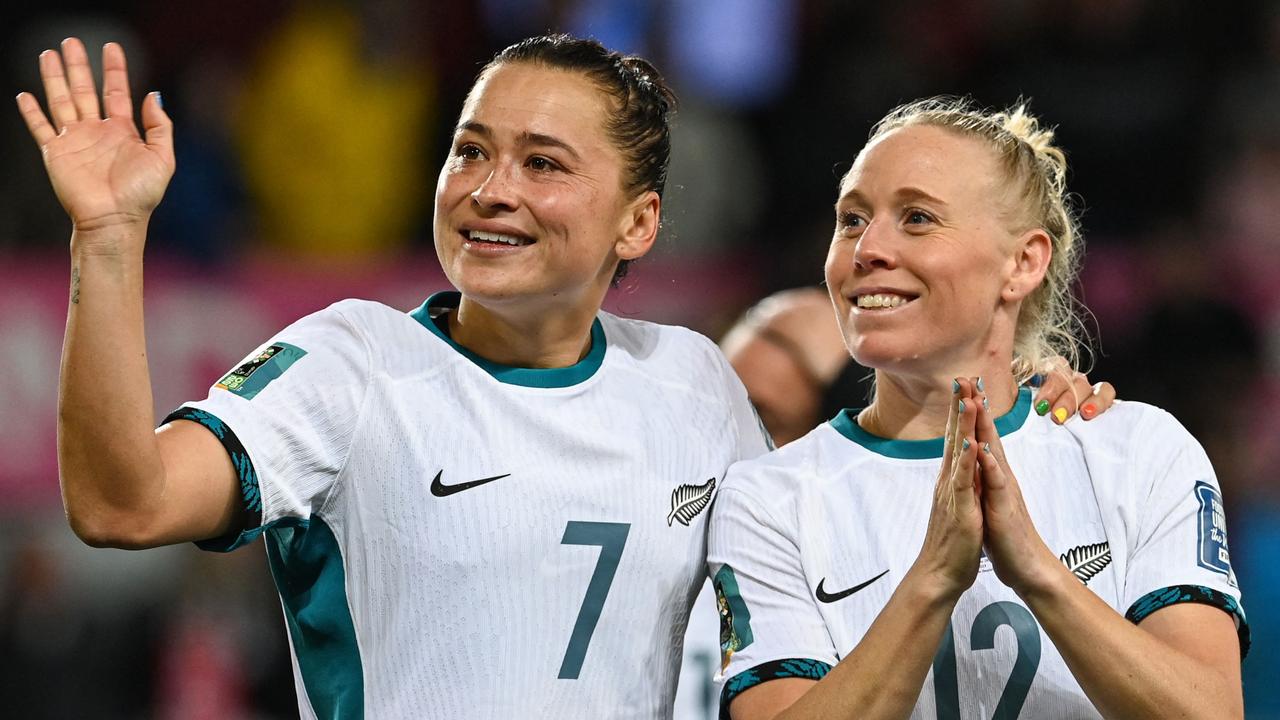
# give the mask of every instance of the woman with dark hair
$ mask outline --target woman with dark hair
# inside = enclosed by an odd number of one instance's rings
[[[65,508],[75,533],[91,545],[140,548],[190,541],[224,551],[263,535],[292,641],[300,711],[304,717],[662,717],[671,714],[684,623],[705,573],[705,509],[730,462],[764,452],[768,446],[739,381],[713,343],[690,331],[615,317],[599,309],[610,284],[650,249],[658,232],[674,98],[653,66],[584,40],[549,35],[508,47],[482,70],[462,109],[435,194],[435,247],[456,292],[438,293],[409,314],[372,302],[345,300],[289,325],[213,386],[207,399],[182,406],[155,430],[143,327],[142,262],[147,223],[174,170],[172,124],[155,92],[141,104],[142,135],[135,126],[122,48],[107,44],[100,104],[83,44],[73,38],[40,57],[49,115],[25,92],[17,102],[73,224],[71,298],[60,388],[59,459]]]

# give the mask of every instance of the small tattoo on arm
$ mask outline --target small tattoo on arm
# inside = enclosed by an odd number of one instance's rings
[[[78,266],[73,266],[72,271],[72,276],[71,295],[70,302],[73,304],[78,304],[80,295],[80,275]]]

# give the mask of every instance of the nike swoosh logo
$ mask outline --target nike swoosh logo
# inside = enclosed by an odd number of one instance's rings
[[[815,591],[816,596],[818,600],[824,603],[832,603],[843,599],[865,588],[887,574],[887,570],[864,582],[844,590],[833,593],[826,592],[824,588],[825,577],[821,579]]]
[[[441,482],[443,470],[440,470],[436,475],[431,484],[430,490],[433,495],[441,498],[449,496],[465,490],[471,489],[502,478],[508,477],[511,474],[504,474],[456,484],[452,485],[446,485]]]

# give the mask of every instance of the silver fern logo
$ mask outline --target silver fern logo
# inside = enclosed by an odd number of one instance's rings
[[[667,518],[670,527],[676,519],[683,525],[688,526],[691,521],[709,505],[716,482],[716,478],[712,477],[705,483],[701,485],[683,484],[673,490],[671,498],[671,511]]]
[[[1104,569],[1112,560],[1108,541],[1100,543],[1075,547],[1059,557],[1072,573],[1083,583],[1087,585],[1088,581]]]

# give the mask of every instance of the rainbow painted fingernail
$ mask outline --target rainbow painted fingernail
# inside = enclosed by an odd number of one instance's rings
[[[1090,403],[1080,407],[1080,415],[1086,420],[1092,419],[1097,413],[1097,409],[1095,405]]]
[[[1064,408],[1058,407],[1060,408],[1055,409],[1053,415],[1058,424],[1062,424],[1067,420],[1068,414],[1067,410]]]
[[[1036,403],[1035,410],[1039,416],[1043,416],[1047,414],[1050,408],[1050,404],[1047,399],[1042,399]]]

